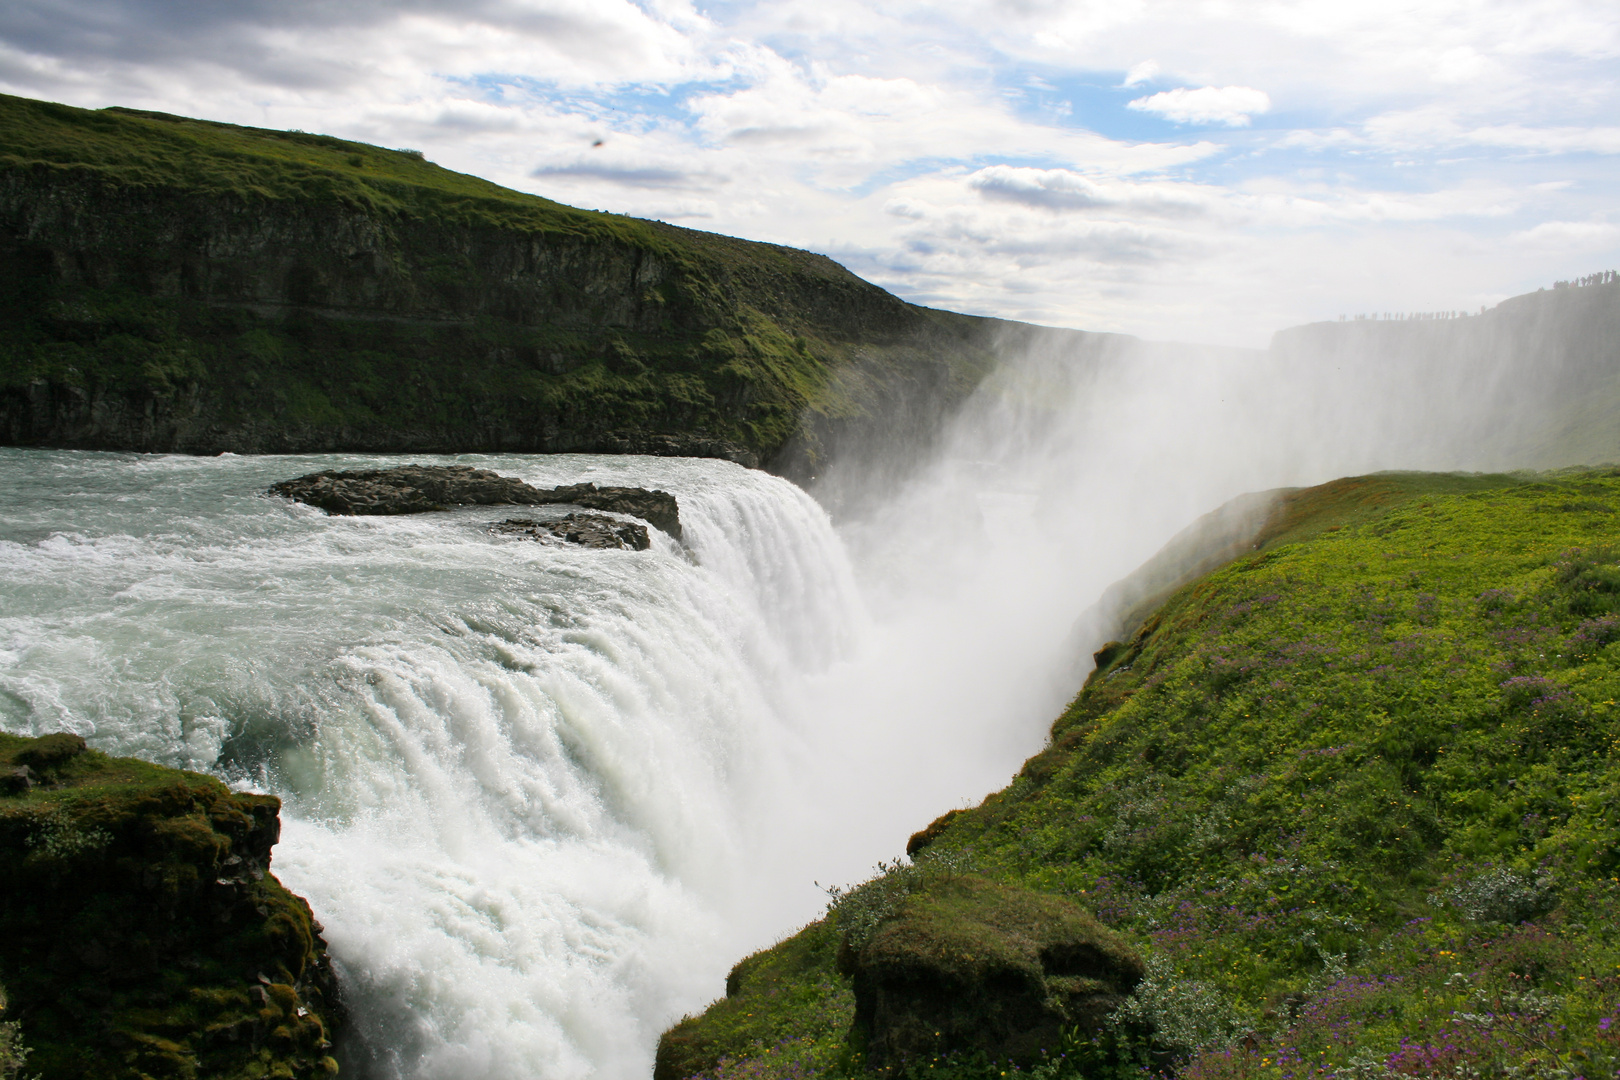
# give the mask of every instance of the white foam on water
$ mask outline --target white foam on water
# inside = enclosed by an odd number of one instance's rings
[[[405,518],[344,519],[254,495],[272,481],[348,458],[200,460],[58,453],[0,453],[6,498],[0,554],[0,684],[8,731],[79,730],[101,749],[209,771],[283,796],[285,826],[274,869],[324,920],[371,1073],[423,1077],[628,1077],[648,1074],[655,1037],[672,1019],[712,998],[728,964],[780,922],[770,895],[779,883],[751,861],[804,747],[803,684],[855,649],[865,624],[848,561],[822,510],[789,483],[721,462],[572,458],[460,458],[547,485],[585,480],[665,488],[680,499],[684,544],[656,532],[648,552],[586,551],[490,535],[484,525],[511,512],[489,507]]]

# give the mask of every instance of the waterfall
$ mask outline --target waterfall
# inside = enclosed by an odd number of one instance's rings
[[[647,1076],[659,1032],[720,994],[728,965],[816,915],[824,898],[813,883],[855,881],[937,814],[1004,786],[1080,682],[1106,621],[1076,626],[1076,616],[1189,522],[1239,494],[1382,468],[1476,468],[1579,460],[1553,438],[1576,391],[1552,391],[1534,352],[1449,345],[1424,353],[1314,330],[1267,354],[1048,334],[1021,341],[921,460],[893,469],[852,454],[824,469],[817,494],[828,505],[860,508],[835,527],[815,500],[783,480],[722,462],[624,457],[457,456],[541,486],[588,481],[668,489],[680,500],[684,542],[654,531],[647,552],[575,550],[489,532],[508,511],[486,507],[400,518],[337,518],[259,495],[270,483],[322,467],[385,464],[362,455],[209,459],[0,449],[0,727],[15,733],[76,730],[99,749],[199,770],[283,797],[285,827],[273,868],[323,920],[353,1016],[350,1071],[375,1078],[630,1078]],[[1540,392],[1533,424],[1518,414]]]
[[[340,518],[258,495],[270,482],[324,466],[380,464],[367,458],[216,459],[15,451],[0,453],[5,531],[0,542],[0,706],[8,732],[78,731],[103,750],[200,770],[283,797],[285,827],[273,868],[323,919],[355,1019],[351,1063],[363,1074],[408,1077],[644,1077],[660,1030],[715,995],[729,963],[814,906],[808,877],[784,912],[767,866],[783,796],[801,785],[808,738],[805,687],[851,655],[867,626],[848,560],[822,509],[790,483],[722,462],[621,458],[456,458],[548,486],[585,480],[665,488],[680,499],[684,543],[655,532],[648,552],[581,550],[492,535],[486,526],[511,512],[489,506],[402,518]]]

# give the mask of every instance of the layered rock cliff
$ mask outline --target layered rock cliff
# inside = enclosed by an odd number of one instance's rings
[[[128,110],[90,111],[0,96],[0,443],[158,451],[617,451],[695,454],[813,471],[823,442],[846,428],[933,423],[988,367],[990,321],[910,306],[820,255],[560,205],[436,167],[414,154],[296,132],[266,131]]]

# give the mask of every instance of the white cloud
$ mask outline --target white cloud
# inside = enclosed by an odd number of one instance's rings
[[[1439,83],[1461,83],[1471,81],[1488,74],[1494,66],[1489,59],[1471,47],[1465,45],[1446,50],[1435,61],[1432,77]]]
[[[1155,61],[1150,59],[1133,65],[1128,71],[1120,86],[1128,88],[1150,81],[1160,72],[1160,65]]]
[[[1126,107],[1134,110],[1156,114],[1177,123],[1190,124],[1222,124],[1232,127],[1249,126],[1252,116],[1269,111],[1271,103],[1267,94],[1259,90],[1243,86],[1207,87],[1193,89],[1177,88],[1130,101]]]
[[[1548,127],[1532,128],[1522,125],[1484,125],[1462,133],[1457,141],[1480,146],[1521,150],[1549,154],[1589,153],[1598,154],[1620,154],[1620,127],[1608,126],[1583,128],[1573,127]]]
[[[1013,203],[1055,211],[1099,211],[1139,213],[1157,217],[1183,217],[1207,212],[1215,205],[1217,197],[1195,185],[1167,182],[1141,183],[1098,180],[1067,169],[1043,169],[997,165],[978,170],[967,178],[967,185],[990,200]]]
[[[1361,148],[1368,144],[1366,137],[1342,127],[1317,129],[1299,129],[1289,132],[1273,145],[1279,149],[1290,149],[1323,150]]]
[[[636,213],[833,253],[907,297],[1009,317],[1190,338],[1261,342],[1278,324],[1357,310],[1477,306],[1484,294],[1620,263],[1620,181],[1609,166],[1620,149],[1619,11],[1585,0],[1307,0],[1269,5],[1160,0],[739,0],[699,8],[692,0],[354,0],[256,0],[199,6],[190,0],[15,0],[0,7],[0,89],[88,106],[120,104],[423,148],[439,163],[577,205]],[[1205,127],[1199,137],[1138,141],[1101,133],[1131,130],[1134,112]],[[1242,132],[1274,99],[1288,104],[1289,132]]]
[[[1620,154],[1620,127],[1609,125],[1575,126],[1566,124],[1480,123],[1479,111],[1465,103],[1447,104],[1390,112],[1371,117],[1363,127],[1370,144],[1385,148],[1403,150],[1418,149],[1480,147],[1536,154],[1568,154],[1573,153]]]
[[[1546,221],[1526,230],[1514,233],[1508,238],[1514,243],[1531,247],[1552,248],[1562,250],[1573,249],[1586,249],[1613,245],[1620,236],[1620,226],[1604,221]]]

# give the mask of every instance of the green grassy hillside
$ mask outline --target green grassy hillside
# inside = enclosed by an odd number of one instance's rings
[[[1620,474],[1607,470],[1516,476],[1389,474],[1345,480],[1282,497],[1253,550],[1174,593],[1130,639],[1099,652],[1102,664],[1008,788],[912,837],[913,862],[888,865],[871,882],[836,896],[827,917],[736,968],[724,999],[668,1032],[660,1049],[661,1077],[861,1077],[872,1032],[857,1026],[850,935],[905,934],[932,897],[975,877],[1076,901],[1141,955],[1147,973],[1109,1023],[1069,1029],[1040,1056],[1004,1061],[941,1038],[935,1052],[885,1064],[902,1075],[1094,1077],[1169,1072],[1185,1077],[1612,1077],[1620,1060],[1620,546],[1615,546]]]
[[[419,155],[317,135],[264,130],[116,108],[93,111],[0,95],[0,442],[184,450],[402,449],[664,450],[768,460],[789,448],[811,468],[828,425],[878,423],[895,399],[929,400],[936,414],[971,388],[989,362],[986,321],[909,306],[821,255],[571,207],[437,167]]]

